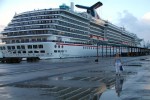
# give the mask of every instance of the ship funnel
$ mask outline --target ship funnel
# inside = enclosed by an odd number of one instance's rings
[[[76,7],[84,9],[87,9],[87,13],[93,16],[94,17],[98,18],[99,19],[97,16],[98,16],[96,12],[95,13],[95,9],[96,9],[104,4],[100,3],[102,2],[98,2],[96,3],[90,7],[79,5],[75,5]]]

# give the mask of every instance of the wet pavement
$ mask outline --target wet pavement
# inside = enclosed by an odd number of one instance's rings
[[[114,58],[112,57],[99,58],[99,62],[94,62],[96,58],[79,58],[63,59],[59,59],[41,60],[37,62],[28,62],[24,61],[19,64],[0,64],[0,100],[58,100],[150,100],[150,61],[150,56],[144,56],[140,57],[122,57],[124,64],[124,71],[121,76],[115,76]]]

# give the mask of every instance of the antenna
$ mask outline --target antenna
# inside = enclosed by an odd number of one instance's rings
[[[74,3],[72,1],[70,5],[71,11],[74,11]]]

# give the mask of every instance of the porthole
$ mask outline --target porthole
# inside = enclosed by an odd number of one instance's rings
[[[57,50],[54,50],[54,53],[57,53]]]

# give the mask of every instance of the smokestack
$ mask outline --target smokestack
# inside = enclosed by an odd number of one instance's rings
[[[71,11],[74,11],[74,3],[72,1],[70,7],[71,7]]]

